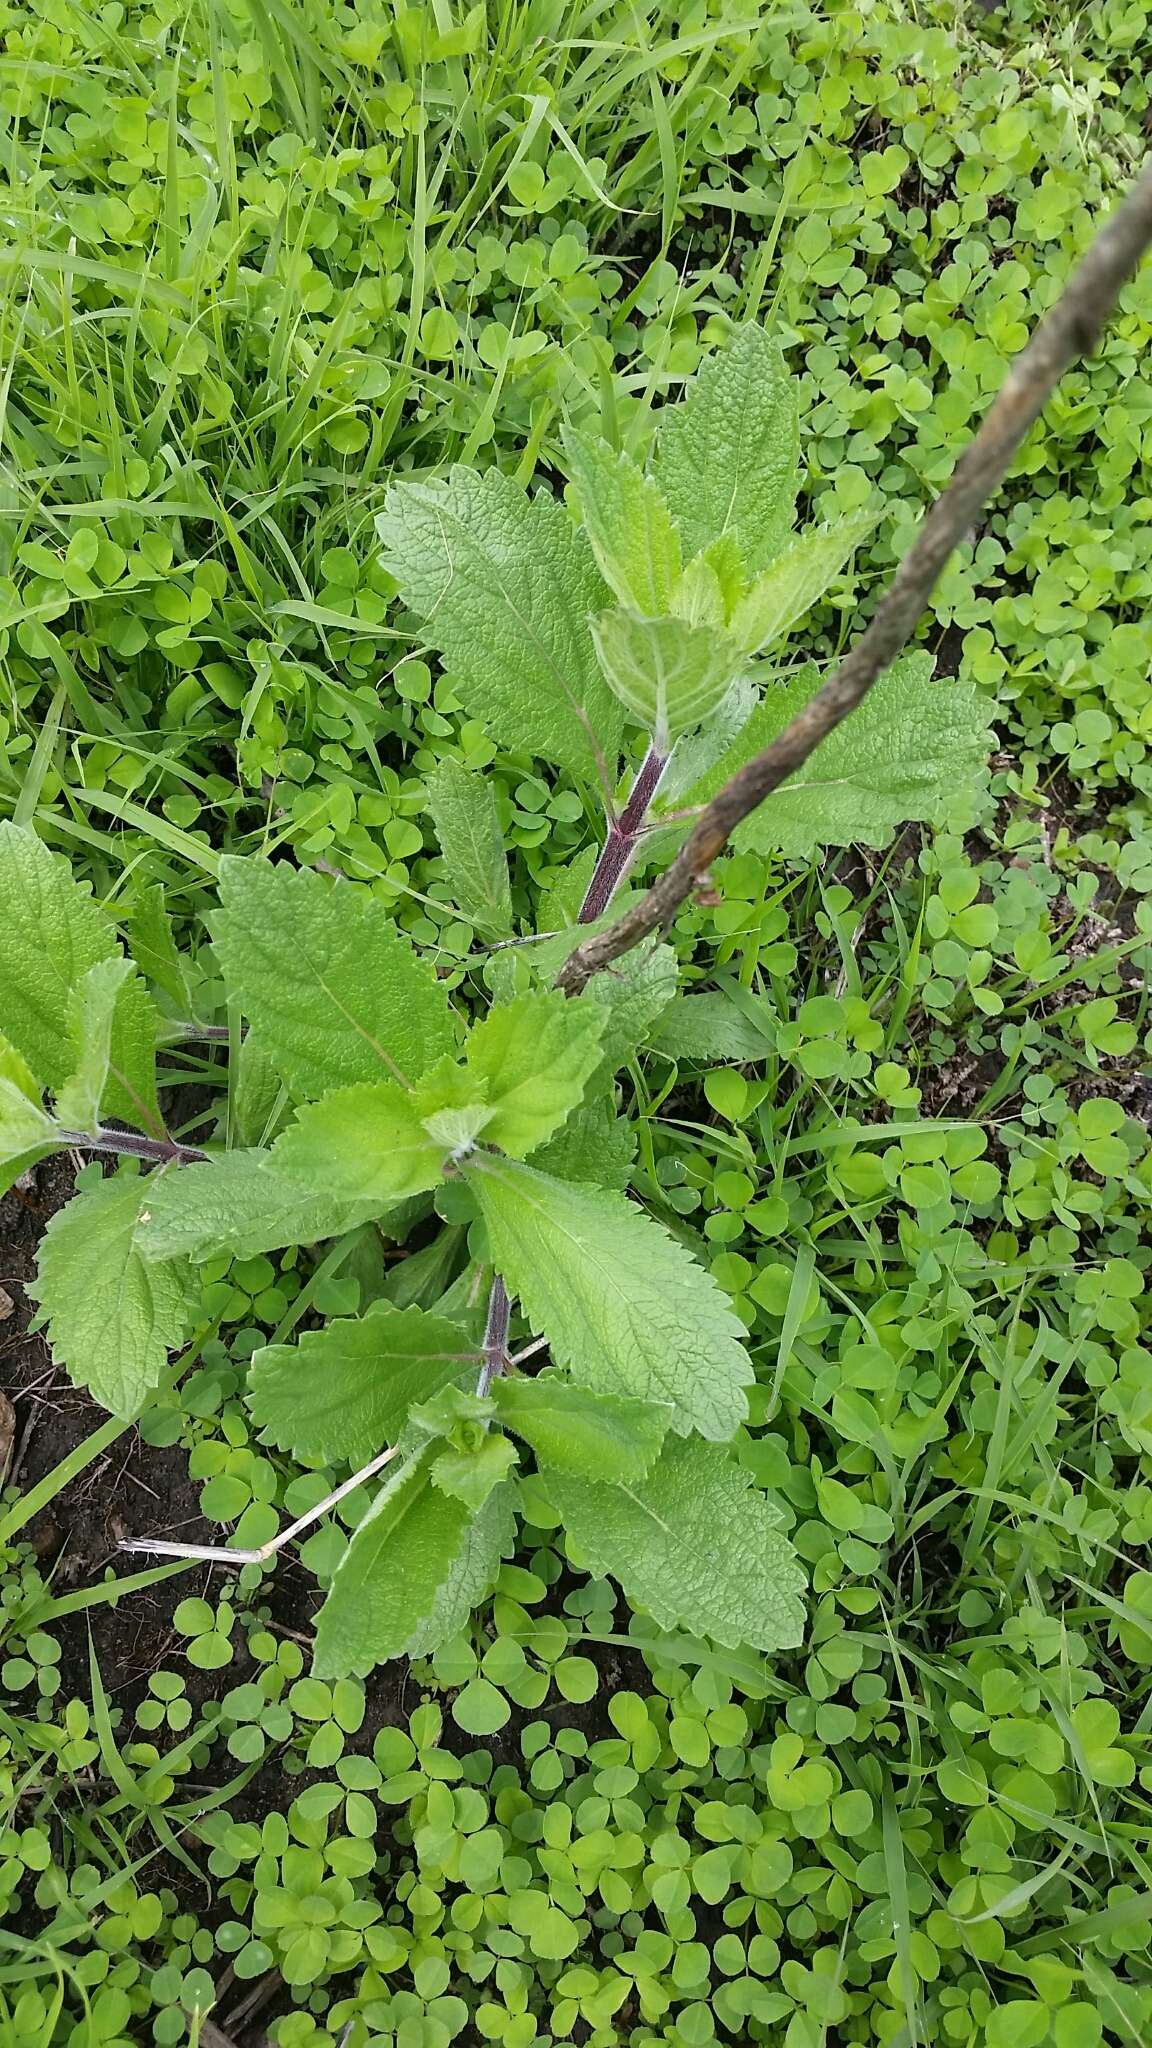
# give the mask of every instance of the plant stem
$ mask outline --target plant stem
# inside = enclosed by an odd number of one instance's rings
[[[193,1020],[176,1020],[168,1027],[173,1035],[168,1042],[173,1043],[199,1042],[228,1043],[231,1035],[230,1028],[227,1024],[203,1024]]]
[[[667,762],[667,756],[650,746],[637,774],[622,814],[610,822],[607,837],[578,915],[577,923],[592,923],[603,913],[623,880],[634,857],[644,826],[648,809],[656,793]]]
[[[580,993],[589,978],[668,923],[725,848],[733,829],[806,762],[817,747],[860,703],[907,642],[948,559],[1002,481],[1019,446],[1070,363],[1093,347],[1110,315],[1119,292],[1152,239],[1152,166],[1150,162],[1095,238],[1065,288],[1015,361],[979,430],[960,457],[949,484],[927,511],[868,627],[832,675],[770,745],[739,770],[706,807],[671,864],[646,893],[607,930],[589,938],[570,955],[556,980],[567,994]]]
[[[94,1133],[61,1130],[58,1134],[59,1142],[67,1148],[132,1156],[151,1163],[166,1163],[185,1164],[205,1161],[209,1155],[200,1148],[184,1145],[172,1140],[151,1138],[138,1133],[102,1127]]]
[[[201,1560],[237,1566],[266,1562],[357,1487],[373,1476],[396,1456],[399,1446],[391,1446],[381,1453],[262,1546],[250,1549],[233,1549],[222,1546],[178,1543],[160,1539],[123,1539],[118,1547],[123,1551],[153,1554],[192,1560]]]
[[[503,1374],[509,1361],[507,1347],[510,1316],[510,1303],[503,1277],[496,1273],[491,1286],[483,1348],[483,1361],[477,1385],[477,1394],[482,1397],[486,1395],[493,1379]]]

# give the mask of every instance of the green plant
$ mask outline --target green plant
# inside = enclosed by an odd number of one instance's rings
[[[936,589],[920,641],[985,692],[1000,746],[988,783],[882,854],[723,856],[672,928],[678,991],[619,1074],[595,1161],[687,1246],[730,1301],[758,1376],[731,1452],[778,1505],[812,1584],[806,1647],[765,1658],[659,1632],[581,1566],[524,1455],[515,1556],[454,1639],[374,1679],[369,1710],[399,1725],[357,1735],[356,1686],[307,1679],[310,1598],[299,1577],[240,1567],[238,1597],[197,1612],[189,1646],[226,1632],[232,1665],[206,1671],[169,1642],[163,1665],[224,1710],[159,1808],[215,1893],[210,1908],[106,1774],[68,1633],[59,1661],[35,1653],[86,1618],[104,1654],[120,1598],[137,1639],[139,1586],[169,1607],[200,1573],[174,1563],[69,1589],[80,1554],[71,1505],[101,1505],[130,1430],[43,1384],[19,1397],[21,1312],[0,1327],[22,1493],[3,1500],[3,1655],[64,1686],[22,1685],[4,1709],[0,2040],[60,2048],[114,2041],[242,2039],[290,1941],[251,1931],[291,1843],[315,1848],[321,1824],[285,1784],[321,1772],[325,1839],[373,1865],[316,1902],[325,1958],[260,2015],[277,2048],[442,2048],[451,2039],[683,2048],[684,2042],[1128,2048],[1152,2036],[1146,1870],[1149,1475],[1148,813],[1147,280],[1134,279],[1102,344],[1070,375]],[[437,479],[448,461],[565,475],[561,418],[644,463],[652,413],[743,322],[770,310],[800,398],[806,518],[852,518],[880,489],[886,513],[803,631],[823,664],[884,582],[921,501],[944,481],[1011,356],[1146,147],[1152,17],[1146,0],[1069,10],[885,0],[861,7],[543,5],[340,10],[77,9],[35,0],[5,13],[0,803],[69,858],[116,918],[170,1023],[229,1025],[203,923],[222,847],[335,867],[385,903],[466,1015],[522,984],[522,951],[483,944],[571,920],[588,880],[596,791],[482,730],[373,555],[372,520],[398,473]],[[190,1457],[204,1504],[251,1556],[331,1496],[345,1474],[262,1447],[244,1396],[254,1352],[383,1301],[428,1309],[488,1252],[455,1187],[396,1244],[368,1224],[325,1247],[196,1262],[193,1347],[139,1417],[144,1440]],[[172,1030],[159,1057],[171,1130],[212,1149],[268,1144],[288,1113],[258,1058],[192,1040]],[[302,1564],[326,1584],[372,1492],[360,1484],[299,1533]],[[128,1670],[106,1671],[116,1741],[140,1776],[181,1732],[118,1719]],[[459,888],[478,772],[507,858]],[[7,1196],[9,1290],[58,1168]],[[44,1421],[63,1413],[91,1433],[51,1472]],[[186,1535],[148,1495],[116,1489],[135,1527]],[[202,1811],[207,1787],[243,1766],[244,1803]],[[446,1312],[481,1347],[483,1294]],[[560,1687],[568,1664],[600,1690],[574,1711]],[[1121,1726],[1093,1740],[1101,1699]]]
[[[212,944],[228,997],[250,1025],[239,1059],[294,1105],[271,1144],[205,1155],[163,1133],[154,1074],[160,1015],[101,914],[34,839],[6,829],[4,887],[14,926],[3,992],[8,1175],[73,1142],[160,1162],[159,1173],[100,1180],[53,1220],[42,1248],[38,1294],[55,1351],[108,1406],[127,1416],[155,1389],[198,1315],[193,1262],[231,1253],[261,1288],[274,1278],[262,1254],[373,1224],[400,1237],[429,1202],[471,1227],[473,1257],[496,1268],[483,1343],[468,1339],[460,1279],[434,1307],[387,1304],[254,1355],[247,1398],[266,1439],[302,1459],[374,1469],[399,1459],[339,1562],[318,1631],[317,1671],[331,1677],[452,1637],[493,1576],[509,1535],[512,1472],[527,1449],[580,1552],[664,1624],[772,1650],[800,1639],[799,1575],[767,1501],[723,1448],[745,1418],[753,1369],[724,1296],[679,1244],[604,1181],[615,1119],[614,1074],[643,1042],[675,991],[675,956],[663,945],[572,1001],[546,988],[587,926],[597,925],[640,847],[668,772],[692,807],[783,728],[814,687],[811,672],[780,678],[763,661],[821,593],[866,529],[858,519],[790,540],[796,461],[795,405],[778,351],[751,326],[662,420],[651,476],[600,443],[569,443],[581,524],[548,496],[532,498],[493,471],[395,488],[380,522],[390,570],[488,727],[604,788],[610,825],[568,935],[545,935],[495,975],[495,1004],[458,1045],[460,1021],[435,974],[374,900],[268,863],[224,860]],[[798,848],[887,834],[979,761],[984,726],[971,690],[952,685],[929,757],[922,728],[926,664],[914,657],[889,669],[850,737],[829,747],[833,785],[801,775],[742,828],[742,844]],[[440,780],[436,819],[479,924],[506,932],[511,902],[491,797],[465,774]],[[552,1364],[528,1379],[508,1349],[510,1291]],[[612,793],[626,717],[647,731],[647,749],[619,815]],[[215,1512],[239,1514],[250,1494],[241,1479],[218,1476],[223,1494]],[[229,1655],[206,1610],[201,1662]],[[139,1126],[138,1139],[107,1127],[108,1111]]]

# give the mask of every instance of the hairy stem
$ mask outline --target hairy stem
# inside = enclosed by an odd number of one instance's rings
[[[200,1023],[194,1020],[176,1020],[167,1027],[171,1034],[170,1043],[200,1042],[228,1043],[231,1037],[230,1026]]]
[[[917,532],[869,626],[825,684],[770,745],[733,776],[706,807],[672,863],[645,894],[607,930],[589,938],[567,959],[556,984],[570,995],[580,992],[589,978],[667,924],[724,849],[734,828],[806,762],[822,740],[854,710],[907,642],[948,559],[1004,477],[1016,451],[1068,366],[1097,342],[1121,288],[1152,239],[1152,161],[1104,225],[1061,294],[1012,365],[996,400],[958,463],[949,484],[924,515]]]
[[[151,1138],[135,1132],[102,1127],[94,1133],[62,1130],[58,1133],[59,1143],[67,1148],[132,1156],[151,1163],[185,1164],[205,1161],[209,1156],[204,1150],[168,1139]]]
[[[510,1301],[503,1278],[496,1273],[491,1286],[483,1348],[483,1361],[476,1389],[478,1396],[486,1395],[493,1379],[503,1374],[509,1362],[508,1349],[508,1335],[510,1316]]]
[[[623,812],[610,822],[606,839],[577,918],[578,923],[592,923],[604,912],[628,871],[643,831],[649,807],[656,793],[667,762],[667,757],[651,745],[638,772]]]

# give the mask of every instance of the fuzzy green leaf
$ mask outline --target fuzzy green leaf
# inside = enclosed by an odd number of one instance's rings
[[[74,880],[65,861],[51,853],[34,834],[7,823],[0,824],[0,928],[4,932],[0,968],[0,1028],[22,1054],[41,1084],[55,1091],[64,1085],[77,1066],[71,1006],[73,992],[89,968],[120,956],[114,928],[83,885]],[[106,1112],[136,1126],[159,1130],[162,1126],[156,1098],[155,1062],[158,1016],[142,983],[134,976],[121,989],[113,1024],[104,1105]]]
[[[330,1321],[321,1329],[304,1333],[296,1344],[272,1345],[256,1352],[249,1368],[248,1405],[266,1440],[299,1459],[325,1463],[341,1460],[358,1467],[399,1436],[412,1403],[427,1399],[465,1372],[470,1357],[478,1359],[458,1325],[414,1307],[399,1310],[386,1303],[376,1304],[362,1317]]]
[[[151,1260],[183,1255],[199,1261],[225,1250],[240,1260],[295,1244],[311,1245],[349,1230],[380,1214],[378,1203],[349,1201],[317,1190],[298,1179],[279,1171],[266,1150],[238,1150],[198,1163],[167,1170],[152,1177],[137,1239],[142,1255]]]
[[[291,1117],[291,1100],[277,1067],[249,1032],[232,1048],[229,1059],[231,1139],[236,1148],[266,1148]]]
[[[672,1403],[674,1429],[720,1439],[731,1436],[748,1413],[744,1390],[754,1377],[742,1340],[744,1330],[717,1284],[665,1230],[616,1192],[566,1184],[514,1162],[484,1156],[465,1168],[485,1215],[493,1257],[533,1328],[548,1338],[553,1357],[593,1390]]]
[[[652,1044],[672,1057],[741,1063],[763,1061],[773,1046],[767,1011],[761,1010],[766,1022],[760,1027],[747,1012],[761,1006],[765,1000],[748,994],[747,1008],[741,1007],[728,995],[718,991],[676,997],[661,1019]]]
[[[139,1219],[152,1194],[149,1178],[120,1175],[76,1196],[52,1218],[42,1242],[34,1293],[47,1319],[51,1348],[72,1377],[113,1413],[126,1419],[136,1415],[148,1393],[158,1385],[171,1352],[189,1335],[200,1292],[185,1260],[145,1261],[137,1243]]]
[[[406,1197],[435,1187],[443,1177],[445,1159],[453,1148],[451,1133],[434,1136],[426,1126],[419,1093],[385,1080],[336,1090],[322,1101],[304,1106],[271,1150],[273,1170],[327,1197],[365,1205],[371,1215]],[[468,1118],[466,1128],[472,1132],[482,1115]]]
[[[0,1038],[0,1195],[24,1172],[61,1145],[55,1124],[42,1107],[39,1087],[22,1055],[4,1039]]]
[[[765,1652],[795,1647],[802,1641],[804,1575],[787,1540],[779,1533],[780,1514],[724,1448],[694,1440],[670,1439],[646,1478],[624,1485],[601,1484],[550,1466],[541,1472],[547,1494],[564,1521],[582,1563],[595,1574],[615,1577],[631,1603],[648,1611],[662,1628],[682,1628],[732,1649],[747,1645]]]
[[[494,1380],[490,1393],[503,1425],[526,1440],[542,1462],[572,1475],[605,1482],[627,1482],[642,1477],[658,1456],[673,1418],[669,1403],[610,1395],[568,1382],[551,1370],[533,1379],[507,1378]]]
[[[722,585],[708,550],[694,558],[683,571],[673,595],[672,608],[675,616],[691,626],[723,631],[726,626],[728,609]]]
[[[607,1074],[617,1071],[647,1040],[677,991],[678,961],[671,947],[663,943],[646,944],[614,964],[612,972],[596,975],[587,988],[586,998],[600,1006],[606,1014],[602,1046],[602,1067]]]
[[[932,678],[932,657],[918,652],[896,660],[857,709],[819,747],[800,771],[738,827],[732,839],[736,849],[806,857],[823,844],[885,846],[904,821],[933,819],[947,799],[972,781],[988,752],[987,715],[983,701],[970,681]],[[737,769],[770,743],[814,692],[818,678],[810,666],[768,689],[735,743],[688,794],[688,804],[705,803]]]
[[[776,551],[789,529],[797,485],[798,431],[795,392],[778,345],[757,325],[738,328],[724,347],[703,365],[680,403],[663,411],[653,471],[679,527],[685,556],[690,558],[725,534],[736,537],[748,573],[755,573]]]
[[[331,884],[318,874],[260,860],[225,857],[220,864],[220,909],[213,923],[215,949],[230,992],[239,1000],[257,1043],[271,1057],[297,1097],[314,1098],[343,1085],[393,1078],[413,1082],[455,1042],[449,1001],[431,966],[417,955],[380,899],[352,884]]]
[[[430,1614],[405,1645],[405,1654],[412,1658],[427,1656],[462,1631],[476,1608],[494,1587],[502,1559],[514,1555],[517,1527],[513,1504],[513,1487],[506,1482],[495,1488],[467,1529],[447,1577],[439,1589]]]
[[[686,801],[688,793],[694,790],[738,741],[761,697],[752,673],[739,677],[712,717],[701,729],[686,736],[677,744],[662,778],[655,806],[657,820],[662,810],[678,810]],[[666,833],[653,831],[648,842],[649,847],[665,845]],[[650,858],[661,862],[671,859],[672,853],[650,853]]]
[[[592,621],[592,632],[601,669],[611,689],[638,722],[651,734],[657,750],[665,754],[678,737],[713,714],[745,664],[739,646],[709,625],[694,626],[677,617],[646,618],[631,610],[615,609]]]
[[[563,441],[570,476],[593,554],[605,581],[621,603],[653,617],[668,612],[681,572],[681,544],[668,507],[657,485],[625,453],[612,450],[604,441],[566,430]]]
[[[486,778],[469,771],[454,759],[444,758],[428,782],[428,801],[437,837],[448,872],[447,878],[454,904],[482,930],[504,936],[513,930],[513,916],[507,857],[503,842],[492,784]]]
[[[728,626],[733,640],[751,656],[784,639],[803,615],[823,596],[852,554],[876,524],[876,515],[861,514],[807,533],[776,558],[738,602]]]
[[[734,610],[747,585],[748,578],[738,536],[730,529],[713,541],[687,564],[674,597],[672,608],[677,614],[693,623],[708,623],[722,627]]]
[[[388,1480],[354,1533],[317,1620],[313,1672],[322,1679],[365,1675],[375,1666],[399,1655],[432,1616],[440,1593],[458,1567],[471,1519],[463,1504],[430,1484],[434,1447],[427,1448]]]
[[[600,1063],[605,1016],[600,1006],[582,1000],[570,1001],[551,991],[536,991],[495,1007],[476,1025],[469,1040],[465,1064],[492,1113],[483,1130],[484,1139],[514,1157],[525,1157],[552,1135],[581,1100],[586,1083]]]
[[[190,960],[178,950],[162,884],[155,883],[138,886],[133,894],[131,915],[127,930],[129,950],[141,973],[164,993],[178,1018],[194,1015],[189,970]]]
[[[649,942],[614,963],[612,972],[594,976],[581,1000],[597,1004],[604,1014],[604,1029],[601,1047],[601,1073],[610,1077],[648,1040],[653,1028],[677,991],[678,963],[673,949],[663,942]],[[630,900],[622,891],[602,918],[583,926],[574,924],[530,949],[533,972],[550,985],[574,949],[588,937],[612,924]]]
[[[591,1183],[598,1186],[623,1190],[628,1184],[637,1148],[635,1125],[618,1111],[613,1094],[600,1094],[581,1103],[570,1115],[559,1132],[533,1156],[533,1166],[562,1180]]]
[[[115,1012],[126,979],[134,971],[130,962],[120,956],[112,956],[88,968],[69,993],[68,1019],[76,1057],[76,1068],[56,1093],[55,1108],[57,1119],[65,1129],[94,1135],[98,1129],[100,1109],[109,1078]]]
[[[597,668],[586,621],[605,602],[605,590],[585,536],[576,528],[564,507],[546,493],[532,497],[494,467],[480,473],[456,467],[443,482],[394,484],[377,523],[387,569],[397,578],[404,601],[426,624],[466,708],[503,746],[530,751],[587,781],[599,780],[601,759],[612,772],[620,741],[622,717]]]
[[[518,1452],[508,1437],[496,1429],[485,1431],[474,1447],[464,1448],[451,1444],[441,1451],[432,1468],[433,1483],[443,1492],[462,1501],[474,1514],[481,1509],[495,1488],[503,1483],[518,1460]]]

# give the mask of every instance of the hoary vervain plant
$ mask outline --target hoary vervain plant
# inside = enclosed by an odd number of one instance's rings
[[[389,1472],[340,1564],[317,1626],[317,1671],[353,1672],[450,1636],[490,1583],[511,1538],[517,1472],[531,1460],[580,1557],[666,1625],[770,1651],[799,1641],[801,1576],[770,1502],[729,1454],[753,1375],[738,1320],[713,1280],[625,1193],[631,1157],[615,1105],[615,1072],[643,1046],[675,991],[676,956],[656,935],[727,842],[797,855],[859,839],[877,846],[974,771],[986,750],[983,716],[969,684],[932,682],[928,656],[899,655],[935,578],[1073,353],[1090,344],[1152,229],[1152,181],[1146,173],[1031,342],[864,634],[830,681],[776,663],[788,634],[846,564],[872,516],[792,537],[798,437],[790,387],[777,346],[758,328],[741,329],[678,405],[664,410],[648,468],[586,434],[566,438],[571,505],[523,491],[496,470],[395,487],[380,523],[385,562],[472,714],[503,744],[529,750],[605,796],[608,826],[590,881],[566,931],[518,934],[493,798],[483,780],[445,763],[432,786],[433,819],[465,913],[485,941],[536,940],[496,955],[494,1006],[467,1030],[437,977],[375,897],[282,864],[224,859],[213,949],[230,998],[249,1027],[231,1055],[271,1106],[247,1143],[200,1151],[167,1138],[156,1091],[156,1046],[165,1033],[163,976],[153,993],[99,908],[35,837],[9,826],[0,833],[0,882],[8,937],[0,983],[0,1159],[7,1180],[62,1146],[124,1153],[154,1167],[90,1187],[55,1217],[45,1237],[37,1289],[54,1350],[114,1413],[137,1414],[194,1324],[197,1263],[223,1250],[241,1257],[372,1227],[401,1243],[443,1187],[472,1222],[469,1260],[426,1297],[391,1298],[254,1356],[247,1400],[265,1439],[306,1462]],[[648,832],[682,847],[654,887],[613,922],[608,909]],[[645,752],[620,810],[613,800],[626,726],[646,734]],[[534,1340],[509,1355],[511,1301]]]

